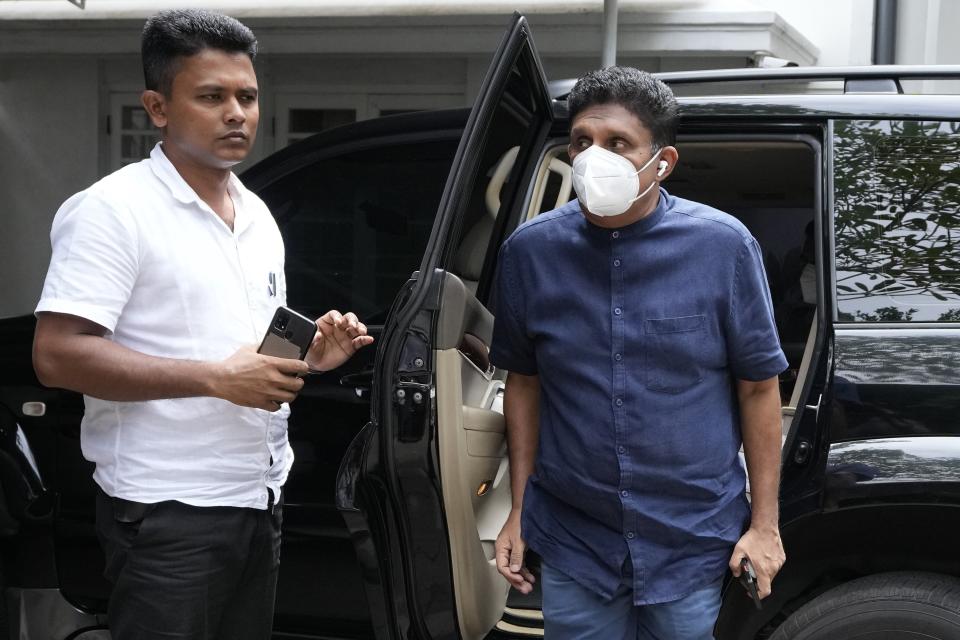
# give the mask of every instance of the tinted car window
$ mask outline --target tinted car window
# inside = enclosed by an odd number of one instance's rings
[[[834,167],[836,246],[836,289],[840,322],[960,322],[960,125],[955,122],[886,121],[837,121],[834,131]]]
[[[419,266],[457,144],[457,139],[382,146],[314,161],[271,184],[259,192],[278,221],[285,243],[288,305],[313,318],[331,309],[352,310],[367,323],[382,323],[397,291]]]

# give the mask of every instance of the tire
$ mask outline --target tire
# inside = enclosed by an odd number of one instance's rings
[[[769,640],[957,640],[960,636],[960,579],[939,574],[914,572],[897,572],[874,575],[851,581],[822,594],[799,609],[777,628]]]

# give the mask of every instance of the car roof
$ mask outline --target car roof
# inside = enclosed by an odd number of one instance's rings
[[[774,95],[712,96],[683,97],[677,98],[681,122],[690,120],[749,119],[768,119],[821,120],[829,118],[856,119],[908,119],[931,120],[960,120],[960,100],[954,95],[818,94],[781,94]],[[566,101],[557,100],[554,108],[556,120],[564,122],[568,119]]]
[[[842,80],[857,86],[883,86],[882,81],[891,81],[887,88],[902,91],[901,80],[960,79],[960,65],[874,65],[870,66],[825,67],[800,67],[724,69],[653,73],[653,76],[672,86],[683,84],[766,82],[788,80],[796,82],[811,81]],[[549,82],[550,96],[563,101],[575,85],[576,79],[562,79]]]
[[[867,67],[805,67],[726,69],[652,74],[682,94],[678,98],[681,118],[726,118],[759,117],[820,118],[826,117],[859,118],[960,119],[960,100],[954,95],[904,93],[903,80],[960,80],[960,65],[880,65]],[[557,105],[557,117],[566,118],[566,98],[577,80],[568,79],[550,82],[550,92]],[[816,93],[802,90],[802,83],[818,83],[827,81],[843,81],[843,93]],[[692,89],[700,95],[682,96],[683,90]]]
[[[248,187],[265,183],[303,164],[308,159],[313,159],[385,144],[441,138],[459,140],[470,112],[467,108],[427,111],[420,111],[373,118],[327,129],[277,151],[242,172],[241,178]]]

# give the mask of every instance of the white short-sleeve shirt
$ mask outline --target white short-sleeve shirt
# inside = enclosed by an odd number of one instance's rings
[[[213,361],[225,359],[242,346],[259,343],[277,306],[285,303],[284,246],[277,226],[265,204],[231,173],[228,189],[237,213],[232,231],[180,176],[158,143],[147,160],[124,167],[67,200],[56,214],[51,233],[53,253],[37,312],[57,312],[80,316],[107,328],[106,338],[143,354],[186,360]],[[269,487],[277,496],[294,459],[287,438],[288,405],[273,413],[207,397],[117,403],[86,396],[80,439],[84,456],[96,464],[94,478],[108,495],[146,503],[174,500],[197,506],[267,507]]]

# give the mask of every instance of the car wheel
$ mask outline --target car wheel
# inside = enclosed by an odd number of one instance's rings
[[[954,640],[960,637],[960,580],[954,577],[931,573],[897,572],[874,575],[851,581],[822,594],[799,609],[777,628],[770,640]]]

